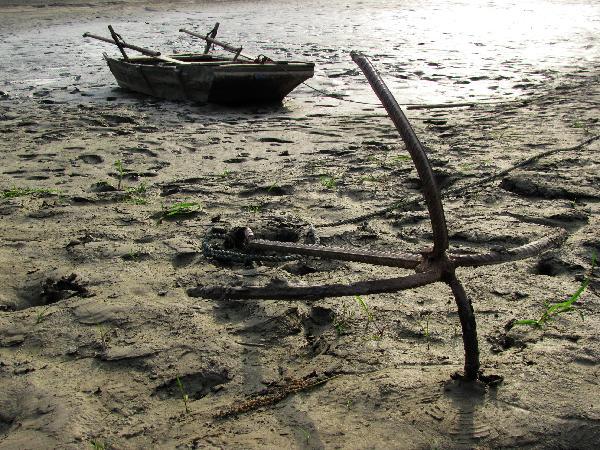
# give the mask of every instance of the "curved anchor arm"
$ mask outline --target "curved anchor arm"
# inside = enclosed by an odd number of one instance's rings
[[[560,246],[567,238],[568,234],[566,230],[560,230],[562,231],[554,235],[548,236],[527,244],[501,252],[491,252],[483,254],[467,255],[450,255],[450,259],[455,267],[474,267],[486,265],[490,265],[519,260],[538,255],[542,252],[550,248]]]
[[[434,269],[426,272],[413,274],[408,276],[377,280],[361,281],[345,285],[339,284],[308,286],[269,285],[253,287],[201,286],[187,290],[188,296],[220,300],[224,299],[237,300],[296,300],[305,301],[316,300],[333,297],[364,295],[395,292],[423,286],[440,280],[442,275],[441,270]]]

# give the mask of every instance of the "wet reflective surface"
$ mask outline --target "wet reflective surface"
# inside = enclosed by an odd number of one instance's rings
[[[105,100],[107,96],[123,97],[123,92],[112,90],[116,85],[102,58],[102,52],[117,54],[118,50],[104,43],[80,37],[86,31],[107,36],[106,24],[111,23],[126,41],[167,53],[203,49],[203,43],[177,31],[181,26],[206,33],[217,20],[221,23],[219,38],[235,45],[244,45],[244,53],[251,55],[265,54],[275,58],[308,60],[317,62],[315,78],[308,83],[323,91],[349,95],[354,100],[376,102],[365,81],[348,56],[352,49],[368,54],[401,103],[430,103],[454,101],[514,98],[545,82],[551,82],[563,73],[593,70],[599,61],[600,7],[596,2],[539,0],[530,2],[392,1],[317,1],[307,2],[228,2],[142,6],[72,8],[64,17],[44,16],[41,8],[39,21],[21,24],[17,13],[9,9],[0,15],[0,89],[15,96],[48,95],[61,100]],[[318,94],[302,85],[290,96],[303,102]],[[336,106],[338,101],[330,99],[325,102]]]

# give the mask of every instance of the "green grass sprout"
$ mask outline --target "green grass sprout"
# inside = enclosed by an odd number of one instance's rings
[[[121,190],[122,181],[125,174],[125,169],[123,163],[120,159],[119,159],[115,161],[114,165],[117,171],[118,183],[117,190]]]
[[[105,351],[109,348],[108,347],[110,340],[111,329],[105,326],[102,325],[97,327],[97,331],[99,335],[100,339],[101,348]]]
[[[104,450],[107,448],[105,444],[100,441],[96,439],[92,440],[91,439],[90,443],[93,449],[96,450]]]
[[[371,323],[374,319],[373,314],[370,310],[366,303],[360,295],[356,295],[355,298],[359,306],[366,318],[366,328],[368,328]]]
[[[53,189],[41,188],[18,188],[14,187],[10,189],[5,190],[0,193],[0,198],[14,198],[26,196],[38,196],[51,195],[59,192]]]
[[[430,351],[431,338],[431,334],[429,326],[429,313],[424,314],[424,312],[420,312],[419,315],[420,318],[414,317],[419,327],[421,335],[424,337],[427,343],[427,350]],[[423,316],[425,316],[425,320],[423,322]]]
[[[47,315],[46,313],[47,311],[52,305],[48,305],[50,306],[47,306],[43,309],[37,313],[36,318],[35,324],[39,324],[43,322],[46,319]]]
[[[337,183],[337,181],[335,177],[328,175],[322,175],[320,179],[321,184],[325,187],[329,189],[336,189]]]
[[[354,313],[352,313],[346,303],[343,303],[338,313],[337,310],[334,317],[333,326],[338,336],[342,336],[348,333],[350,323],[354,316]]]
[[[575,310],[574,304],[578,301],[587,288],[590,282],[590,279],[597,262],[597,257],[595,253],[592,257],[592,262],[589,275],[584,278],[579,287],[568,299],[562,302],[550,304],[546,303],[546,309],[542,314],[539,319],[528,319],[516,320],[510,323],[509,329],[516,325],[527,325],[537,328],[541,328],[548,323],[554,320],[560,314],[570,312]],[[582,319],[584,315],[580,312]]]
[[[355,296],[356,301],[362,312],[366,320],[365,325],[365,332],[367,332],[371,326],[375,329],[375,333],[367,335],[365,339],[378,341],[382,339],[384,334],[387,327],[384,322],[378,319],[373,312],[368,306],[366,302],[359,294]]]
[[[134,204],[139,205],[143,205],[149,203],[145,198],[148,192],[148,186],[146,182],[141,182],[138,186],[134,187],[127,188],[125,191],[127,195],[125,200]]]
[[[202,205],[197,202],[178,202],[164,209],[159,214],[158,219],[158,223],[160,223],[166,219],[176,219],[189,217],[194,215],[201,211],[202,211]]]
[[[278,182],[276,181],[275,181],[268,187],[267,192],[267,193],[271,193],[271,191],[272,191],[279,188]]]
[[[411,161],[411,156],[409,155],[396,155],[391,158],[392,162],[396,164],[403,163],[401,162]]]
[[[176,382],[181,396],[181,398],[184,404],[186,414],[189,414],[189,410],[188,405],[189,397],[187,393],[185,391],[183,384],[180,379],[178,375],[176,378]]]
[[[263,207],[263,205],[259,203],[255,204],[251,204],[246,207],[246,209],[250,212],[254,214],[256,214],[260,213]]]
[[[307,443],[310,441],[310,436],[311,438],[310,432],[300,427],[299,429]]]

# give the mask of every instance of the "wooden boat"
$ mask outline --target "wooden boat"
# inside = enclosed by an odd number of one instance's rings
[[[250,61],[238,61],[201,54],[177,54],[169,57],[188,64],[180,64],[162,61],[149,57],[131,58],[127,61],[104,56],[120,87],[137,92],[171,100],[189,100],[202,103],[209,102],[229,104],[280,102],[295,88],[314,74],[314,63],[275,61],[261,64]]]
[[[314,75],[314,63],[291,61],[274,61],[266,57],[251,58],[241,54],[242,48],[235,48],[214,39],[218,27],[218,23],[209,34],[204,36],[185,30],[179,30],[208,41],[204,53],[190,53],[165,56],[158,52],[125,43],[119,35],[109,26],[113,40],[85,33],[83,37],[92,37],[118,46],[123,56],[122,58],[114,58],[104,55],[105,59],[119,86],[132,91],[170,100],[186,100],[203,103],[210,102],[226,104],[270,103],[279,102],[300,84]],[[233,58],[220,57],[207,54],[210,46],[216,44],[236,54]],[[125,53],[124,48],[136,50],[146,55],[139,57],[130,57]]]

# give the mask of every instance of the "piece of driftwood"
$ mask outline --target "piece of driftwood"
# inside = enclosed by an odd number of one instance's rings
[[[218,419],[223,419],[235,416],[256,410],[260,408],[273,405],[283,400],[289,396],[295,394],[320,386],[330,381],[339,377],[339,374],[323,378],[309,376],[305,378],[299,379],[289,380],[281,386],[273,387],[237,402],[224,409],[217,412],[214,417]]]
[[[245,231],[246,247],[256,250],[268,250],[286,253],[293,253],[414,269],[417,273],[402,277],[379,280],[362,281],[349,284],[334,284],[314,286],[284,286],[276,284],[259,287],[201,286],[187,290],[190,296],[218,299],[276,299],[308,301],[325,298],[400,291],[438,282],[446,283],[453,293],[461,325],[465,357],[463,378],[467,380],[488,380],[481,372],[475,315],[471,302],[456,274],[456,268],[495,264],[522,259],[536,255],[549,248],[559,246],[567,237],[566,231],[562,230],[551,236],[544,237],[534,242],[512,249],[473,255],[449,254],[448,232],[440,192],[435,182],[432,169],[424,149],[399,105],[367,57],[359,53],[351,52],[352,59],[363,72],[400,134],[410,154],[419,176],[433,231],[433,248],[424,250],[419,254],[397,254],[323,247],[254,239],[252,231]]]

